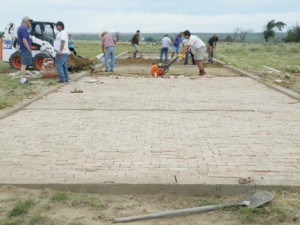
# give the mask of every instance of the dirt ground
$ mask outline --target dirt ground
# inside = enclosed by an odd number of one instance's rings
[[[95,75],[105,75],[126,76],[138,76],[149,77],[150,75],[151,65],[154,63],[158,63],[158,59],[134,58],[122,58],[117,60],[116,65],[115,73],[108,73],[98,72],[92,74]],[[195,77],[199,77],[198,74],[199,74],[197,66],[191,64],[187,65],[183,65],[183,62],[177,62],[171,66],[169,71],[167,74],[169,78],[177,78],[180,76]],[[205,67],[207,74],[206,78],[221,77],[226,77],[241,76],[238,74],[233,72],[226,69],[221,65],[216,63],[212,64],[205,63]]]
[[[218,204],[226,202],[234,202],[242,198],[242,196],[220,197],[178,196],[162,194],[152,195],[108,195],[64,192],[59,192],[49,189],[31,189],[19,188],[11,186],[4,186],[0,188],[0,225],[30,225],[34,224],[57,225],[85,225],[112,224],[113,218],[120,217],[137,215],[154,212],[176,209],[194,207],[205,205]],[[125,224],[158,225],[168,225],[185,224],[190,225],[203,224],[208,225],[212,224],[217,225],[262,224],[300,224],[300,202],[299,193],[295,192],[276,191],[274,201],[263,208],[256,210],[252,210],[248,208],[237,208],[184,216],[169,218],[132,222]],[[29,200],[33,203],[27,210],[18,215],[10,215],[13,210],[19,200]]]

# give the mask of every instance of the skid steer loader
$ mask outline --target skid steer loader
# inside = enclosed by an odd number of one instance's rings
[[[53,45],[55,38],[55,34],[54,30],[55,26],[55,23],[48,22],[44,22],[32,21],[31,26],[30,34],[32,41],[32,47],[33,65],[34,69],[38,70],[42,69],[44,58],[54,58],[56,55]],[[3,50],[2,57],[3,61],[9,63],[12,68],[16,69],[20,69],[21,65],[21,60],[19,52],[19,48],[17,38],[17,32],[16,28],[12,22],[6,26],[3,39],[3,47],[2,45]]]
[[[32,49],[33,65],[32,65],[35,70],[42,70],[43,66],[44,59],[50,58],[54,59],[56,55],[53,45],[56,36],[54,31],[55,27],[55,23],[49,22],[31,21],[31,28],[29,31],[32,41]],[[11,68],[16,69],[21,69],[21,60],[19,52],[19,48],[17,38],[17,29],[13,23],[11,23],[6,26],[3,39],[2,52],[2,60],[10,64]],[[68,60],[69,69],[80,69],[81,67],[85,67],[93,63],[92,61],[78,56],[71,55]]]

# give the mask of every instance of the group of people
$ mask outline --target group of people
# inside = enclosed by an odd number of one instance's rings
[[[69,39],[68,35],[65,29],[64,23],[59,20],[56,24],[56,29],[58,32],[54,41],[54,49],[56,52],[55,63],[56,69],[59,75],[59,83],[69,82],[68,69],[67,58],[70,53],[69,46],[69,42],[68,44]],[[26,70],[27,66],[33,65],[32,48],[32,41],[28,32],[28,29],[31,25],[31,19],[27,16],[22,19],[21,25],[17,28],[17,39],[19,47],[19,51],[21,59],[21,78],[20,83],[24,84],[28,82],[26,75]]]
[[[174,37],[172,41],[167,34],[163,37],[161,41],[160,62],[163,63],[163,55],[166,63],[168,60],[168,54],[169,48],[172,44],[172,53],[171,57],[173,61],[175,54],[179,58],[184,58],[184,65],[187,65],[189,60],[189,54],[191,57],[193,65],[198,65],[199,69],[199,75],[203,76],[206,74],[203,63],[205,56],[206,46],[202,40],[197,36],[191,34],[187,29],[185,32],[181,32]],[[209,63],[213,63],[213,53],[219,39],[216,34],[209,39],[207,44],[208,60]],[[180,51],[181,44],[184,50]]]
[[[161,41],[160,63],[163,61],[163,56],[165,56],[165,62],[168,62],[169,47],[172,45],[172,53],[171,57],[173,61],[175,56],[183,59],[185,55],[184,65],[188,64],[189,55],[191,55],[193,64],[198,66],[200,75],[202,76],[206,74],[203,63],[206,51],[206,46],[202,40],[197,36],[190,33],[187,29],[186,31],[182,32],[175,36],[172,41],[166,34]],[[58,33],[54,42],[54,48],[56,52],[55,62],[55,66],[59,76],[59,82],[62,83],[69,82],[67,58],[71,51],[74,55],[78,55],[74,47],[74,43],[71,34],[68,35],[65,29],[64,23],[59,20],[56,24],[56,29]],[[29,29],[31,19],[28,17],[24,17],[21,24],[18,28],[17,33],[17,37],[19,46],[19,50],[21,58],[21,78],[20,82],[23,84],[27,82],[26,75],[26,69],[28,65],[32,65],[32,41],[28,32],[28,27]],[[115,50],[117,41],[115,37],[106,31],[100,34],[102,50],[104,55],[105,72],[114,72],[115,64]],[[209,62],[213,62],[213,53],[218,41],[218,36],[215,35],[209,39],[207,45],[208,58]],[[131,39],[131,43],[134,49],[133,57],[136,58],[138,53],[142,56],[139,46],[140,38],[140,30],[137,30]],[[181,44],[183,48],[181,51]]]
[[[114,72],[115,64],[115,49],[117,41],[115,37],[111,34],[106,31],[100,34],[101,43],[102,49],[103,54],[104,52],[104,58],[105,72]],[[131,40],[132,47],[134,48],[133,57],[136,58],[138,53],[142,58],[142,54],[139,47],[140,41],[140,30],[137,30],[135,34],[133,36]]]

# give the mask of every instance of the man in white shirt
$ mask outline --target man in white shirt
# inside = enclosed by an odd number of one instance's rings
[[[65,27],[63,22],[59,21],[56,24],[56,28],[59,33],[56,36],[56,38],[54,42],[54,48],[56,52],[55,63],[56,68],[57,72],[59,75],[59,81],[57,82],[62,83],[69,82],[68,73],[68,66],[67,62],[68,56],[70,53],[68,46],[68,35],[66,31],[64,29]]]
[[[204,66],[203,61],[205,57],[206,51],[206,46],[202,40],[198,37],[195,35],[191,35],[191,34],[187,29],[183,34],[185,39],[188,39],[189,41],[187,45],[183,50],[179,56],[181,58],[188,52],[190,48],[194,50],[194,55],[196,62],[197,65],[199,69],[199,74],[200,76],[204,76],[206,73],[204,69]]]
[[[161,42],[162,46],[160,54],[160,63],[162,63],[163,56],[165,53],[165,61],[167,64],[168,60],[168,56],[169,46],[170,46],[172,42],[170,38],[169,39],[168,34],[166,34],[163,38]]]

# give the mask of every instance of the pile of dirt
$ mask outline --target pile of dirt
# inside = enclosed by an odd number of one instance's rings
[[[68,61],[68,65],[69,69],[74,70],[76,70],[86,68],[90,66],[92,64],[93,64],[92,60],[85,58],[84,58],[80,56],[76,56],[71,54],[70,56],[69,54]]]
[[[224,67],[220,64],[218,63],[204,63],[205,68],[222,68]]]
[[[118,59],[117,61],[118,65],[150,65],[154,63],[159,63],[159,61],[158,59],[154,59],[136,58],[125,58],[127,59],[122,58],[124,59]],[[205,67],[208,68],[222,68],[223,66],[221,64],[217,63],[205,63]],[[177,65],[181,65],[184,63],[182,62],[178,62],[174,64]]]
[[[124,59],[118,59],[117,61],[118,65],[124,65],[141,64],[146,64],[151,65],[153,63],[158,63],[159,61],[160,60],[153,59],[137,58],[128,58]]]

